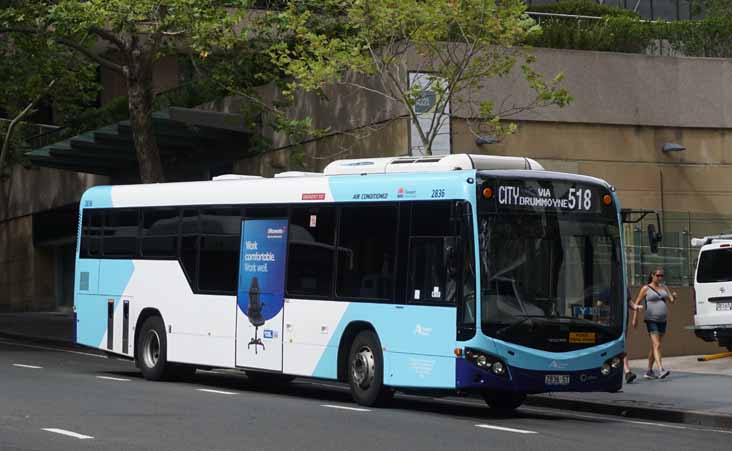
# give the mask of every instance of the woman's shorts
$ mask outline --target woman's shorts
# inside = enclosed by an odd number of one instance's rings
[[[649,334],[653,334],[664,335],[666,331],[667,322],[645,321],[647,328]]]

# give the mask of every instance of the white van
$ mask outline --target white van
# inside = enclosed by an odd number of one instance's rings
[[[720,235],[708,237],[692,239],[692,246],[701,247],[694,280],[695,298],[695,311],[694,322],[696,336],[706,341],[717,341],[719,345],[732,351],[732,235]]]

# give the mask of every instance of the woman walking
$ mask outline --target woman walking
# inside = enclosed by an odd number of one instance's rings
[[[662,359],[661,343],[666,331],[668,311],[667,303],[674,303],[676,293],[671,293],[664,283],[665,275],[663,269],[659,267],[650,273],[647,285],[641,288],[635,302],[636,308],[633,313],[632,326],[637,327],[637,308],[643,303],[645,314],[644,318],[651,342],[648,360],[648,369],[643,378],[648,379],[665,378],[671,373],[663,368]],[[658,369],[658,374],[654,373],[653,369],[654,361]]]

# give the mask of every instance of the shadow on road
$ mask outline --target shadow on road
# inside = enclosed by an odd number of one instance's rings
[[[183,383],[202,388],[226,390],[293,397],[325,403],[341,403],[357,407],[352,398],[347,385],[332,381],[323,381],[299,378],[290,383],[254,384],[243,372],[239,374],[231,369],[220,372],[198,370],[195,375],[169,383]],[[437,398],[398,393],[387,409],[411,411],[481,421],[488,419],[529,419],[553,421],[567,421],[597,424],[611,423],[611,420],[567,416],[560,414],[532,412],[524,409],[506,413],[492,410],[477,397],[461,397]],[[143,379],[140,371],[108,371],[105,375],[135,379]]]

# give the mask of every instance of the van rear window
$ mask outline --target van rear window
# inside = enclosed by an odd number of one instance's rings
[[[701,253],[697,273],[697,283],[707,283],[732,281],[732,248],[725,248],[723,249],[709,250]]]

